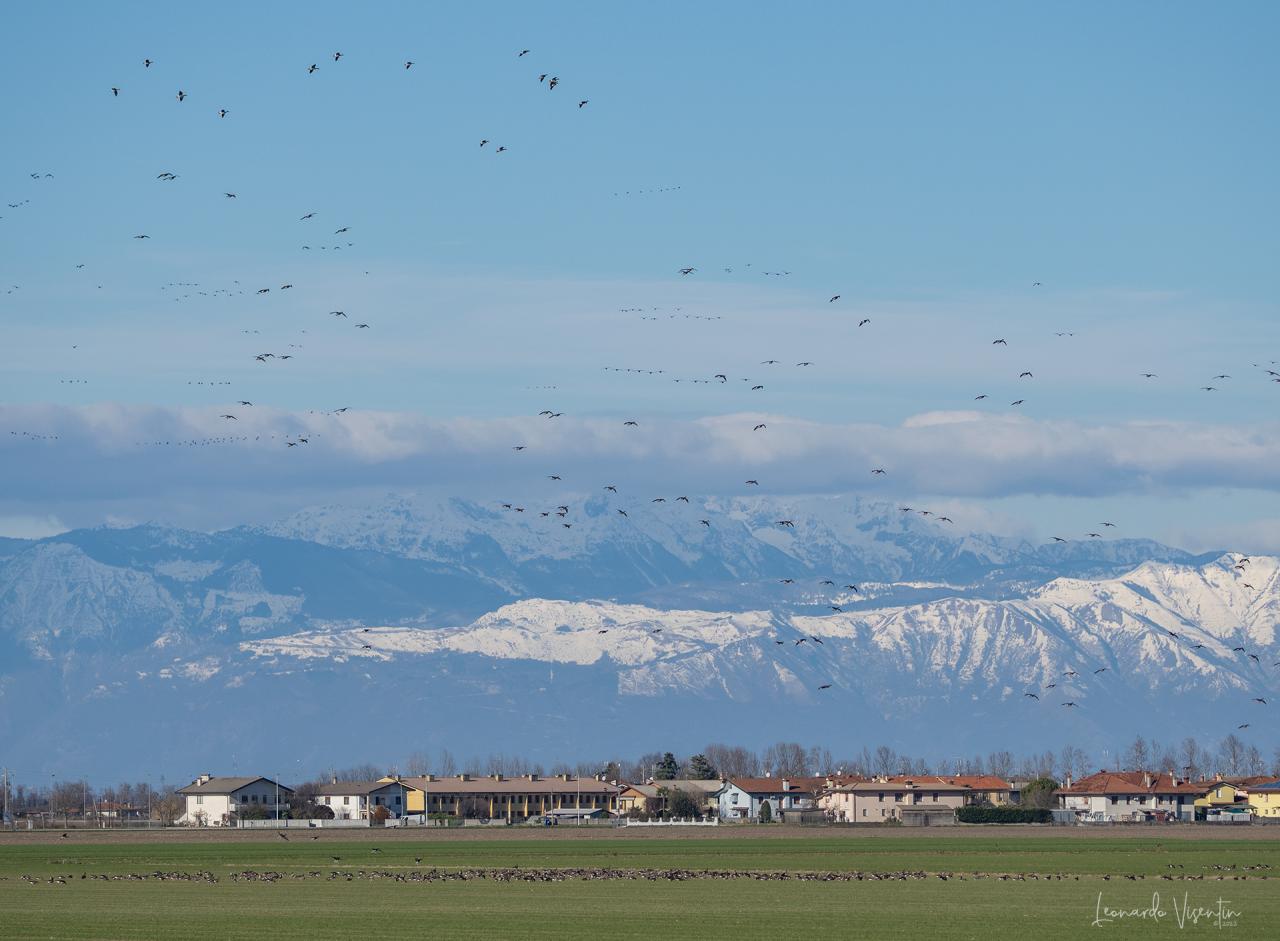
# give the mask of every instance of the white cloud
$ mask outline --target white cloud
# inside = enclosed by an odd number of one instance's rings
[[[54,515],[0,515],[0,537],[6,537],[24,539],[40,539],[66,532],[69,528]]]
[[[566,486],[590,487],[619,478],[704,492],[734,492],[750,477],[772,492],[850,491],[889,496],[913,493],[969,498],[1045,495],[1102,496],[1176,488],[1229,487],[1280,491],[1280,425],[1247,426],[1162,422],[1098,423],[936,411],[895,425],[822,423],[754,412],[689,420],[653,419],[631,429],[618,420],[532,417],[435,419],[408,412],[295,413],[265,408],[236,408],[237,422],[219,418],[224,409],[176,408],[108,404],[78,407],[37,405],[0,408],[0,430],[56,435],[58,440],[38,440],[12,433],[0,436],[0,482],[8,502],[25,501],[29,508],[53,497],[111,498],[192,490],[280,492],[303,488],[436,485],[464,490],[535,485],[551,474],[563,475]],[[301,436],[309,442],[287,447]]]

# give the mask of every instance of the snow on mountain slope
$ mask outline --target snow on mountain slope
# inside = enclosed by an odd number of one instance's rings
[[[258,656],[294,656],[299,658],[364,656],[387,659],[396,654],[466,653],[501,659],[537,660],[555,663],[594,664],[607,657],[619,665],[629,666],[657,659],[724,647],[739,640],[763,635],[771,626],[772,618],[761,611],[729,614],[691,611],[656,611],[636,605],[621,605],[598,602],[568,602],[534,599],[502,607],[465,627],[434,629],[408,628],[360,628],[326,632],[309,632],[242,644],[240,648]]]
[[[1252,577],[1267,581],[1269,595],[1244,598],[1233,556],[1199,567],[1144,565],[1120,578],[1092,581],[1058,579],[1023,599],[996,601],[957,597],[911,606],[869,609],[818,616],[656,610],[637,605],[531,600],[510,604],[463,627],[342,629],[243,642],[240,648],[255,658],[346,659],[361,656],[390,661],[407,655],[468,654],[495,659],[583,665],[609,663],[616,667],[620,695],[654,695],[677,691],[746,701],[770,696],[809,699],[821,684],[853,691],[889,709],[914,697],[974,692],[1021,699],[1024,691],[1083,702],[1127,688],[1149,693],[1195,691],[1215,697],[1275,685],[1268,667],[1275,658],[1276,638],[1270,616],[1277,600],[1275,559],[1253,559]],[[1232,607],[1258,616],[1243,623],[1215,615]],[[1217,619],[1199,626],[1189,619],[1196,611],[1213,613]]]

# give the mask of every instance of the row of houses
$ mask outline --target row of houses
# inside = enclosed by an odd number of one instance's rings
[[[702,815],[730,821],[783,820],[842,823],[898,823],[924,826],[953,822],[956,809],[967,806],[1006,806],[1019,804],[1022,784],[987,775],[952,775],[840,776],[651,781],[629,784],[566,775],[564,776],[390,776],[367,782],[331,782],[316,788],[310,801],[337,820],[401,819],[445,816],[510,822],[577,820],[625,815],[670,813],[677,794],[687,795]],[[1280,781],[1268,776],[1191,781],[1170,772],[1101,772],[1073,782],[1069,777],[1054,794],[1062,816],[1087,821],[1280,819]],[[186,800],[180,824],[226,826],[242,816],[284,816],[294,802],[294,790],[266,777],[201,777],[177,792]]]

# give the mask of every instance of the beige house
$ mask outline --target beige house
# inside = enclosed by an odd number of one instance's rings
[[[964,806],[986,804],[1001,806],[1011,803],[1011,785],[1002,779],[987,775],[903,775],[879,777],[869,780],[836,785],[826,790],[818,801],[828,820],[847,823],[924,822],[935,824],[942,822],[957,809]]]
[[[1167,815],[1184,820],[1194,819],[1196,802],[1214,788],[1214,782],[1194,782],[1170,772],[1131,771],[1121,772],[1103,770],[1074,782],[1068,778],[1063,787],[1056,792],[1060,809],[1075,811],[1077,815],[1099,821],[1130,821],[1146,819],[1151,816]]]

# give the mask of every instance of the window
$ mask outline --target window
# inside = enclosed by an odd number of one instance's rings
[[[343,798],[343,802],[344,806],[349,805],[350,801],[350,797],[348,796],[344,796]]]
[[[196,794],[196,804],[204,804],[204,794]]]
[[[862,812],[863,817],[866,817],[867,815],[867,810],[864,808]]]
[[[883,803],[885,796],[884,792],[879,792],[878,795],[878,801]]]
[[[939,792],[935,791],[932,794],[932,799],[934,803],[938,802],[939,798]]]
[[[1118,802],[1118,797],[1114,796],[1112,796],[1110,800],[1112,805],[1116,805]]]

